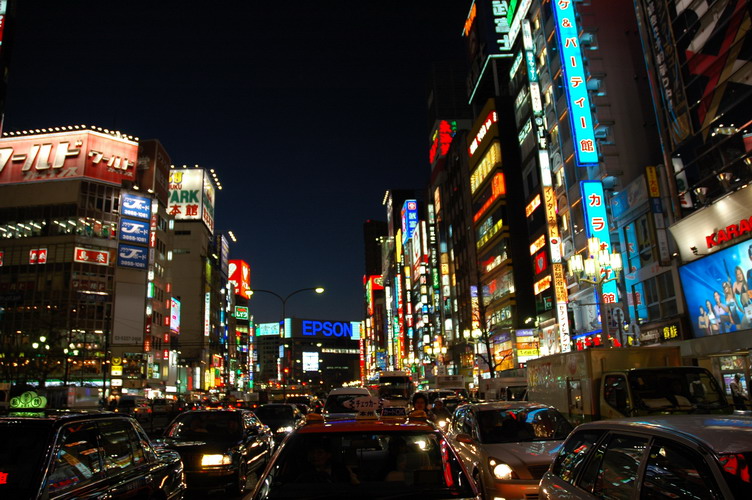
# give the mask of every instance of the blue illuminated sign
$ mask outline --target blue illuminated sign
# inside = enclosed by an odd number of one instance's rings
[[[149,237],[150,227],[148,222],[135,220],[133,219],[121,218],[119,226],[119,239],[122,241],[145,244],[149,244]]]
[[[119,244],[118,249],[118,265],[122,267],[141,269],[146,269],[148,261],[148,248],[123,244]]]
[[[411,238],[418,223],[417,202],[416,200],[406,200],[404,203],[401,214],[402,218],[402,222],[403,244],[404,244]]]
[[[576,163],[579,167],[598,165],[598,155],[594,132],[593,118],[590,106],[585,69],[583,64],[573,0],[553,0],[552,5],[555,18],[558,45],[562,63],[564,84],[568,100],[570,123],[574,139]]]
[[[149,220],[151,216],[151,202],[150,198],[127,193],[123,193],[121,197],[121,202],[120,211],[121,215],[140,218]]]
[[[350,338],[352,337],[352,325],[348,322],[338,322],[309,320],[302,320],[301,323],[302,335],[305,336],[343,337]]]
[[[611,250],[611,245],[608,220],[605,197],[602,182],[593,180],[580,181],[586,229],[586,234],[588,238],[596,237],[600,240],[601,250]],[[615,302],[618,298],[616,281],[611,281],[603,284],[602,290],[604,302]],[[607,274],[611,272],[609,269],[604,270]]]

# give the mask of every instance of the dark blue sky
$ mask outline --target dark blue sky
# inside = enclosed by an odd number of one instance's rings
[[[427,80],[432,62],[463,59],[464,49],[460,34],[470,0],[385,2],[367,1],[215,1],[211,2],[143,1],[80,1],[20,1],[18,6],[6,106],[5,131],[76,124],[95,125],[162,142],[176,165],[195,164],[216,169],[224,189],[217,194],[216,227],[235,232],[239,241],[231,247],[232,257],[247,260],[251,264],[252,287],[272,290],[283,296],[297,289],[315,285],[327,287],[326,295],[299,294],[287,302],[287,316],[358,321],[362,316],[362,278],[364,267],[362,224],[367,219],[386,219],[381,201],[387,188],[423,188],[428,180]],[[276,321],[281,313],[279,300],[259,294],[250,304],[258,322]]]

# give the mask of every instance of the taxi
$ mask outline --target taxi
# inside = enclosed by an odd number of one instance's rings
[[[378,499],[417,498],[444,499],[480,498],[477,489],[451,444],[439,429],[426,419],[426,413],[421,411],[405,415],[377,417],[375,412],[363,413],[351,419],[328,420],[317,414],[308,414],[306,423],[287,437],[264,472],[255,489],[252,499],[320,499],[341,498]]]

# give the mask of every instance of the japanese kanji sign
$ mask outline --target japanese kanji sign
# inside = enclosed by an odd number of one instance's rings
[[[611,251],[611,245],[608,220],[605,197],[602,182],[594,180],[580,181],[582,197],[582,202],[584,213],[587,238],[597,237],[600,241],[600,249]],[[603,300],[608,303],[618,301],[617,286],[615,281],[611,281],[603,284],[602,290],[603,294]],[[611,268],[599,270],[604,273],[611,279]]]
[[[74,261],[77,262],[108,266],[110,262],[110,255],[109,251],[101,251],[78,247],[74,247]]]
[[[169,201],[167,211],[177,220],[203,220],[212,233],[214,229],[214,188],[206,172],[202,169],[191,169],[171,170],[169,184]]]

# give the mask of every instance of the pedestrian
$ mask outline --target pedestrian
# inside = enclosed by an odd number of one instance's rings
[[[740,376],[738,373],[734,375],[734,379],[729,385],[731,391],[733,402],[735,409],[740,410],[746,410],[746,405],[747,397],[743,385],[740,380]]]

